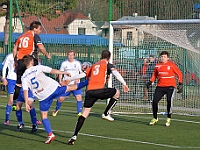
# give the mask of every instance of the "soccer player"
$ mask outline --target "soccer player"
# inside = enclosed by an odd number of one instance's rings
[[[41,41],[41,40],[38,34],[40,34],[42,29],[42,27],[41,23],[37,21],[33,21],[30,25],[30,30],[24,33],[16,40],[13,50],[13,56],[15,61],[16,67],[17,80],[16,82],[17,84],[15,88],[14,99],[17,99],[20,91],[21,83],[21,77],[23,74],[26,68],[22,60],[23,56],[28,55],[32,55],[34,58],[34,65],[37,65],[38,63],[38,49],[49,59],[51,58],[49,54],[47,53],[45,48]]]
[[[59,97],[67,92],[81,88],[87,84],[87,82],[82,82],[76,85],[62,86],[56,81],[51,78],[46,76],[44,73],[59,74],[61,74],[70,75],[70,74],[64,71],[57,70],[46,66],[40,65],[34,66],[34,58],[30,55],[25,55],[23,58],[26,69],[22,77],[22,87],[24,91],[24,96],[26,107],[26,111],[30,112],[33,103],[28,100],[28,90],[30,89],[35,97],[39,100],[40,109],[42,121],[42,123],[48,135],[46,140],[45,143],[48,144],[55,139],[55,136],[52,131],[50,123],[48,117],[48,111],[54,99]]]
[[[72,77],[78,74],[82,73],[81,64],[80,62],[75,59],[74,60],[75,54],[76,53],[72,50],[71,50],[67,52],[67,55],[68,59],[61,63],[60,71],[64,71],[70,73]],[[56,103],[56,107],[52,114],[52,116],[56,116],[61,106],[63,101],[64,101],[66,97],[70,96],[70,93],[72,93],[76,99],[77,101],[76,107],[77,109],[78,116],[80,116],[82,111],[82,89],[80,89],[78,90],[72,91],[67,93],[62,97],[59,98]],[[63,80],[65,80],[66,76],[65,74],[63,79],[63,75],[59,75],[59,83],[62,83]],[[70,85],[75,83],[79,83],[81,81],[79,80],[75,80],[77,81],[72,81],[68,84]]]
[[[150,55],[149,57],[149,61],[148,65],[146,69],[146,81],[147,83],[150,79],[153,73],[155,67],[157,63],[156,58],[155,60],[154,55]],[[152,89],[147,89],[146,86],[146,82],[144,88],[144,93],[143,100],[147,100],[151,102],[152,102],[152,99],[153,95],[152,97],[153,92]]]
[[[116,104],[120,94],[120,91],[115,88],[109,88],[105,87],[106,77],[108,70],[122,83],[122,87],[125,93],[129,91],[128,85],[127,87],[126,83],[123,78],[117,70],[110,65],[108,65],[108,63],[110,59],[111,53],[107,50],[103,50],[101,56],[101,60],[97,62],[91,67],[86,70],[86,75],[89,80],[88,85],[88,86],[85,97],[84,105],[82,113],[83,114],[79,117],[75,127],[75,130],[73,136],[69,139],[68,143],[69,145],[73,145],[77,138],[78,133],[82,127],[85,120],[88,116],[94,103],[99,99],[106,99],[110,98],[109,102],[103,114],[102,113],[102,118],[107,120],[110,121],[114,121],[114,118],[111,117],[109,113],[110,111],[114,106]],[[113,68],[108,68],[108,67],[112,67]]]
[[[24,127],[24,123],[22,119],[22,112],[21,108],[24,102],[25,102],[24,97],[23,89],[21,87],[20,92],[20,93],[17,100],[16,105],[16,116],[19,123],[17,126],[17,131],[21,131],[23,128]],[[33,103],[36,99],[36,98],[32,93],[29,88],[28,91],[28,99],[31,106],[30,115],[32,124],[32,128],[31,132],[36,132],[38,128],[38,124],[42,124],[41,123],[38,119],[37,121],[36,115],[36,111],[33,105]]]
[[[152,104],[153,116],[153,118],[149,124],[152,125],[153,125],[158,122],[157,111],[158,113],[158,103],[165,94],[166,94],[167,98],[167,117],[166,126],[170,126],[172,110],[172,106],[173,100],[176,84],[176,78],[174,77],[178,76],[179,85],[177,86],[178,92],[176,93],[182,93],[182,74],[178,67],[173,63],[174,62],[169,61],[169,53],[166,51],[162,51],[160,54],[161,59],[161,63],[159,63],[155,66],[153,74],[150,80],[147,84],[147,88],[148,90],[150,86],[156,79],[157,78],[158,79],[158,83],[154,93],[154,96]]]
[[[7,55],[2,64],[3,64],[2,76],[3,84],[4,85],[8,87],[9,100],[8,101],[7,106],[6,104],[5,120],[4,124],[7,125],[9,125],[10,121],[10,114],[12,109],[13,101],[14,90],[16,82],[16,74],[14,70],[14,61],[13,54],[11,53]],[[6,76],[7,68],[8,70],[7,78]]]

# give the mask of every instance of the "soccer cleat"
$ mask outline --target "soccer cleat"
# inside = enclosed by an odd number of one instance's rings
[[[9,125],[10,121],[11,120],[8,120],[4,122],[5,125]]]
[[[149,124],[150,125],[152,126],[153,125],[158,122],[158,119],[153,118]]]
[[[31,132],[36,132],[38,128],[38,126],[36,125],[32,125],[32,129]]]
[[[52,114],[52,116],[55,116],[53,117],[57,116],[58,110],[54,110]]]
[[[83,114],[81,112],[76,115],[79,117]]]
[[[114,121],[114,118],[111,117],[109,113],[106,117],[105,114],[102,114],[102,119],[104,119],[110,121]]]
[[[37,120],[36,123],[37,125],[41,125],[42,124],[41,121]]]
[[[24,124],[19,124],[17,127],[17,131],[21,131],[24,127]]]
[[[52,134],[47,136],[45,143],[46,144],[50,144],[54,139],[55,141],[55,136],[52,132]]]
[[[166,126],[170,126],[171,120],[171,118],[167,118],[166,125]]]
[[[68,145],[74,145],[75,140],[76,142],[77,136],[76,137],[75,135],[71,137],[68,142]]]

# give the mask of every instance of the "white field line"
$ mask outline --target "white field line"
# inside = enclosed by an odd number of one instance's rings
[[[165,147],[181,149],[183,148],[188,149],[200,149],[200,147],[184,146],[177,146],[165,144],[162,144],[150,142],[134,140],[130,139],[119,138],[109,137],[97,135],[90,134],[84,133],[78,133],[81,135],[92,137],[94,137],[99,138],[112,140],[119,141],[129,142],[136,143],[151,145],[159,146],[161,147]],[[142,119],[140,118],[148,119],[152,117],[141,117],[125,115],[118,115],[116,114],[114,115],[126,117],[138,118]],[[199,122],[183,120],[173,119],[175,121],[191,123],[199,124]],[[72,135],[74,133],[70,131],[57,130],[53,130],[54,132],[67,133]],[[71,111],[61,110],[59,111],[66,112],[74,112],[76,111]],[[25,126],[25,127],[29,128],[33,128],[30,126]],[[5,105],[0,105],[0,107],[5,107]],[[44,128],[43,128],[39,128],[37,129],[44,130]],[[17,125],[11,124],[9,125],[13,126],[15,126]]]
[[[180,149],[200,149],[200,147],[184,146],[177,146],[165,144],[162,144],[150,142],[135,140],[130,139],[120,138],[109,137],[97,135],[84,133],[79,133],[79,135],[83,135],[85,136],[98,138],[105,139],[113,140],[117,141],[121,141],[135,143],[150,145],[153,145],[163,147],[175,148]],[[56,130],[51,130],[54,132],[66,133],[71,135],[74,133],[70,131]],[[24,126],[27,128],[33,128],[30,126]],[[43,128],[39,128],[37,129],[44,130],[44,128]],[[9,125],[14,126],[15,126],[17,125],[11,124]]]

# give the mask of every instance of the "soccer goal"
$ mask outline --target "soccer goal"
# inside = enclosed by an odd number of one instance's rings
[[[148,66],[151,62],[152,56],[155,63],[159,62],[159,56],[160,52],[165,50],[169,52],[171,61],[175,62],[181,70],[183,74],[183,93],[181,94],[176,93],[174,97],[173,106],[173,113],[195,115],[200,115],[200,85],[199,81],[200,75],[200,19],[173,20],[150,20],[138,20],[116,21],[110,21],[110,34],[109,39],[110,43],[109,48],[112,54],[112,61],[115,65],[126,81],[130,89],[130,93],[122,93],[121,84],[113,78],[111,83],[109,84],[121,90],[121,94],[120,99],[114,109],[114,113],[152,113],[151,102],[156,85],[156,81],[149,91],[144,88],[147,81],[149,73],[144,66]],[[166,97],[163,97],[159,104],[159,113],[166,112]],[[114,42],[118,42],[122,46],[114,46]],[[147,65],[143,65],[145,61]]]

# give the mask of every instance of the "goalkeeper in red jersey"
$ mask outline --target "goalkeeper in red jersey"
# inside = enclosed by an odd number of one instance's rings
[[[156,88],[154,94],[152,105],[153,114],[153,118],[149,124],[152,125],[153,125],[158,122],[157,111],[158,113],[158,103],[165,94],[166,94],[167,98],[167,117],[166,126],[170,126],[172,110],[172,106],[174,94],[175,93],[176,81],[176,77],[177,75],[178,79],[179,84],[177,88],[178,90],[177,94],[178,93],[182,93],[182,74],[178,67],[173,63],[174,62],[169,61],[169,54],[167,51],[163,51],[160,55],[161,59],[161,63],[159,63],[155,66],[153,75],[152,76],[147,84],[147,88],[148,90],[151,84],[157,79],[158,79],[158,83]]]

